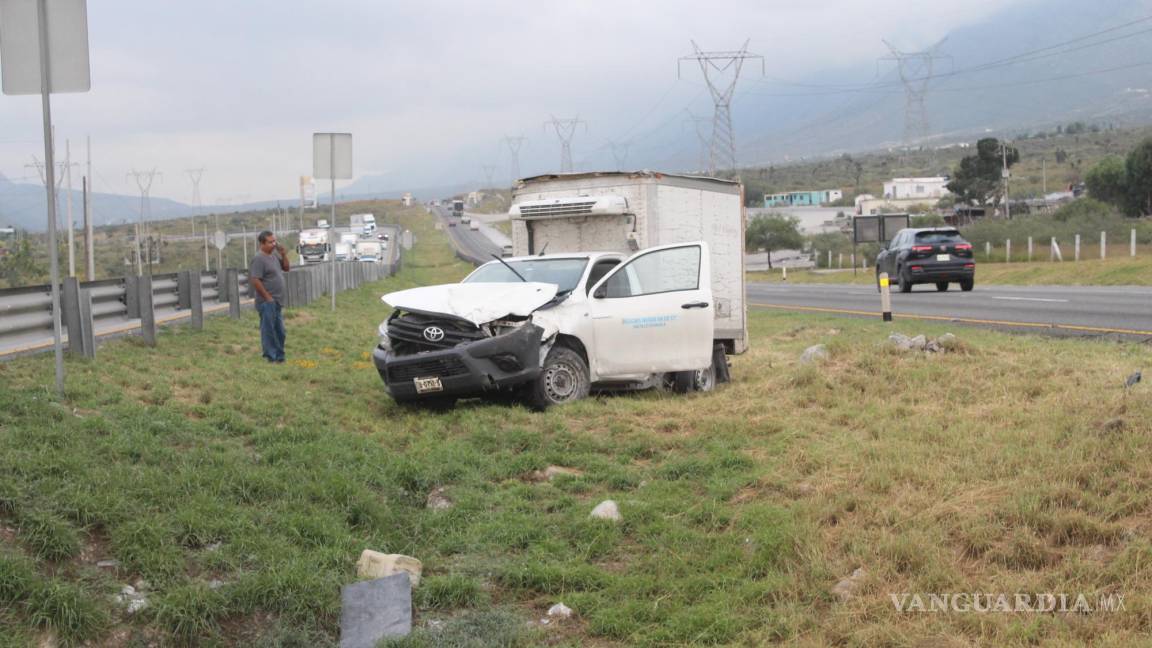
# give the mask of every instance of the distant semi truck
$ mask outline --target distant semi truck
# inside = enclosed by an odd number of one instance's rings
[[[351,226],[354,231],[366,235],[370,235],[374,233],[376,229],[376,222],[373,214],[355,214],[351,216]]]
[[[453,210],[453,215],[458,217],[462,217],[464,212],[464,200],[453,200],[452,204]]]
[[[356,260],[363,262],[378,263],[382,262],[384,246],[380,241],[367,240],[358,242],[355,247],[356,255]]]

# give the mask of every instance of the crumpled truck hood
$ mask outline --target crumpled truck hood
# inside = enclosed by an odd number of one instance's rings
[[[385,294],[382,301],[396,308],[430,314],[444,314],[464,319],[478,326],[508,316],[527,316],[554,298],[558,291],[556,284],[534,282],[518,283],[458,283],[421,287]]]

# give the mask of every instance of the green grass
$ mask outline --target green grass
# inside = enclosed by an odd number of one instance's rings
[[[255,317],[211,320],[204,332],[166,328],[154,350],[128,339],[103,346],[96,361],[68,360],[69,388],[63,401],[52,394],[51,357],[24,358],[0,367],[0,636],[25,639],[53,628],[63,640],[196,645],[326,645],[337,640],[340,587],[355,580],[355,561],[363,548],[414,555],[425,563],[425,580],[415,594],[416,633],[400,645],[651,645],[792,643],[805,645],[1024,644],[1140,643],[1149,631],[1148,514],[1152,504],[1152,402],[1143,383],[1125,397],[1123,377],[1152,360],[1143,346],[1029,337],[963,328],[957,352],[934,356],[899,355],[883,346],[888,332],[940,334],[942,326],[753,312],[751,352],[734,360],[733,383],[712,394],[681,398],[658,392],[596,397],[542,414],[472,401],[439,415],[395,407],[366,357],[386,311],[378,295],[399,287],[457,279],[468,271],[423,215],[401,216],[420,240],[396,278],[341,295],[336,316],[323,301],[289,313],[287,365],[261,363]],[[890,592],[1123,592],[1129,612],[1110,615],[899,614],[888,600]],[[119,587],[142,578],[150,582],[149,608],[130,618],[112,600]],[[835,583],[862,565],[869,574],[858,597],[842,604],[829,592]],[[625,519],[618,526],[588,519],[589,510],[608,497],[617,501]],[[551,464],[579,468],[585,475],[538,483],[528,476]],[[830,361],[813,367],[797,364],[800,351],[817,342],[829,345]],[[572,620],[527,627],[557,601],[576,610]],[[455,505],[446,511],[425,509],[427,494],[440,486]],[[121,561],[115,571],[95,568],[104,557]]]

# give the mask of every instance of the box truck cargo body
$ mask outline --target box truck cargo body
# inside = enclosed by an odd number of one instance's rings
[[[715,318],[715,338],[731,353],[744,353],[748,343],[745,291],[743,186],[737,181],[643,171],[639,172],[601,172],[545,175],[522,179],[514,189],[511,210],[513,256],[578,252],[617,252],[627,254],[647,248],[684,242],[705,241],[710,252],[712,292]]]

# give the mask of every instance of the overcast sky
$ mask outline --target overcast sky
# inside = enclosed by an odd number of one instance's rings
[[[196,2],[103,0],[88,3],[93,91],[53,97],[59,152],[70,137],[74,159],[83,159],[83,137],[91,134],[97,191],[135,193],[126,173],[156,167],[164,174],[152,194],[190,202],[192,186],[184,170],[204,166],[204,204],[294,197],[299,176],[311,173],[311,132],[328,130],[353,132],[356,176],[384,174],[396,190],[483,179],[482,164],[497,164],[496,180],[508,180],[509,156],[498,144],[505,134],[528,137],[521,163],[522,174],[557,170],[559,154],[555,135],[543,128],[550,115],[587,120],[573,144],[576,163],[594,166],[611,158],[607,141],[633,141],[633,151],[643,151],[643,132],[692,108],[706,115],[711,108],[699,70],[686,65],[677,79],[677,58],[690,53],[692,38],[705,50],[733,50],[750,38],[749,50],[764,55],[768,78],[791,79],[885,55],[882,37],[910,50],[931,45],[954,28],[982,20],[1009,6],[1034,3],[1039,0],[969,0],[947,4],[904,0],[735,0],[705,3],[680,0],[553,3],[489,0],[485,2],[329,0],[321,3],[292,0],[200,0]],[[11,178],[36,177],[25,165],[43,155],[39,99],[27,96],[0,96],[0,171]]]

